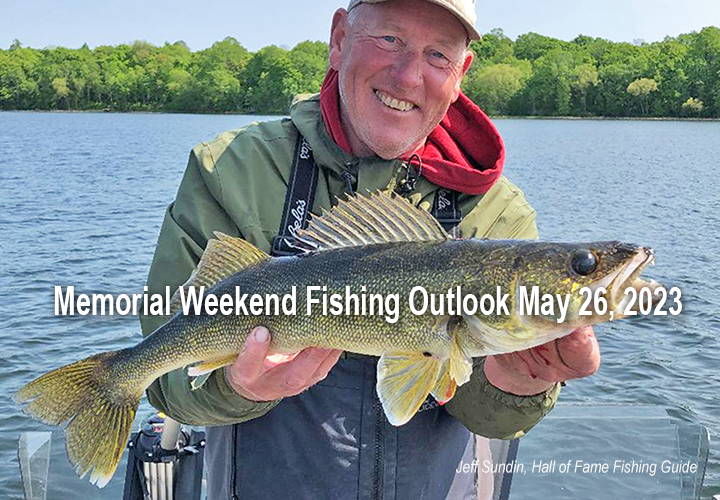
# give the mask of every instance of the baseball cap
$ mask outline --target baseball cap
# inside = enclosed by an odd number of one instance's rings
[[[482,37],[475,27],[477,17],[475,11],[475,0],[424,0],[440,6],[446,9],[458,18],[463,24],[467,32],[470,39],[478,40]],[[379,3],[389,0],[351,0],[348,6],[348,11],[362,3]]]

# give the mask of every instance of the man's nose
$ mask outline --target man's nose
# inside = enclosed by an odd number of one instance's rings
[[[399,57],[394,66],[394,75],[396,80],[396,84],[399,88],[406,89],[414,88],[418,86],[422,83],[422,55],[411,51],[406,51]]]

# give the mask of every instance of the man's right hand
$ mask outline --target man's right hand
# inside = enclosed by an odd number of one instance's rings
[[[317,348],[308,348],[294,355],[275,355],[268,357],[270,342],[270,333],[267,328],[261,326],[254,329],[248,337],[243,350],[238,356],[234,364],[226,367],[227,380],[236,392],[247,399],[255,401],[270,401],[298,394],[325,378],[337,361],[343,351]]]

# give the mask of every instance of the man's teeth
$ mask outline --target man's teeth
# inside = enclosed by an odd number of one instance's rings
[[[375,90],[375,93],[382,102],[389,107],[402,111],[408,111],[414,108],[416,106],[410,102],[402,101],[398,100],[379,90]]]

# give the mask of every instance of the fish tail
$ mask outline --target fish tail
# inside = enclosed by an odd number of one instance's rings
[[[102,488],[108,483],[115,471],[127,442],[135,415],[144,389],[142,381],[135,382],[119,375],[118,366],[126,365],[126,350],[101,353],[57,369],[41,376],[21,388],[14,396],[16,403],[25,403],[24,412],[49,425],[61,425],[67,423],[65,430],[67,454],[77,473],[81,476],[91,473],[90,481]]]

